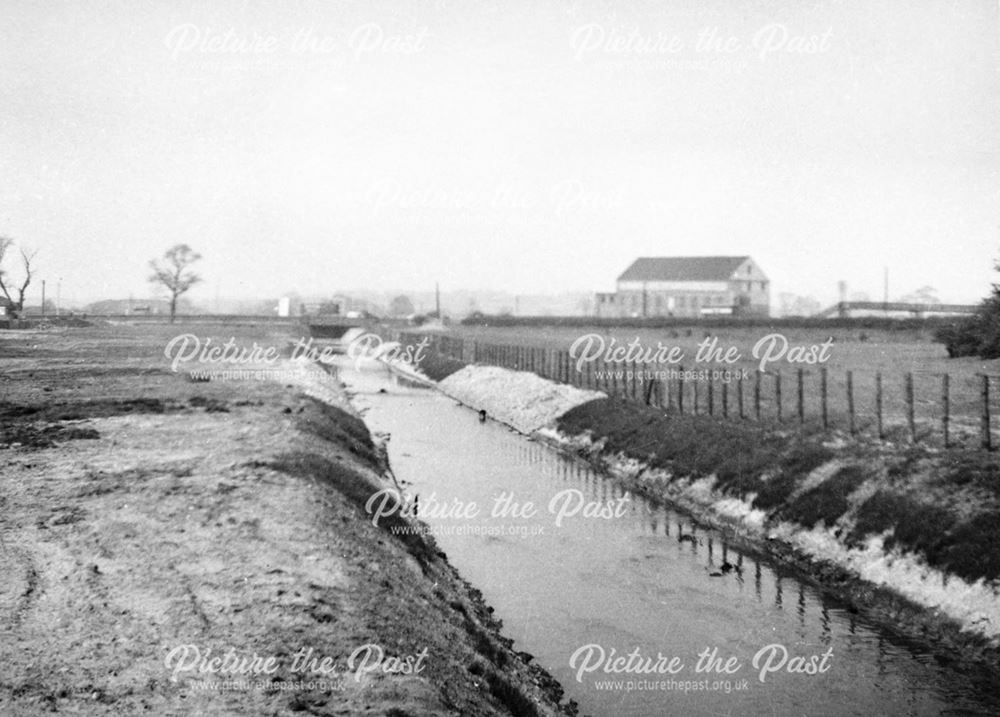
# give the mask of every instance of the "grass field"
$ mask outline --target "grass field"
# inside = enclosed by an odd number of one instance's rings
[[[762,417],[777,417],[776,376],[780,372],[782,417],[787,421],[797,421],[797,371],[803,369],[803,403],[807,420],[817,420],[821,414],[821,368],[827,368],[828,416],[833,426],[845,429],[848,424],[847,371],[852,372],[856,425],[859,430],[873,430],[876,419],[876,374],[881,373],[883,385],[883,417],[889,433],[907,422],[906,373],[912,374],[915,418],[919,436],[930,439],[941,434],[940,422],[943,414],[943,376],[947,374],[953,437],[960,438],[978,429],[982,408],[982,374],[992,375],[990,403],[991,413],[1000,413],[1000,360],[949,359],[943,345],[934,342],[928,330],[837,329],[825,332],[820,329],[783,328],[777,331],[789,342],[786,354],[766,364],[761,383]],[[676,347],[684,354],[680,363],[646,365],[646,371],[682,367],[687,370],[748,369],[754,376],[768,347],[762,346],[754,358],[754,347],[772,331],[764,328],[726,328],[626,329],[550,327],[499,327],[455,326],[448,335],[465,340],[467,357],[471,359],[472,341],[481,345],[517,345],[567,351],[582,335],[595,334],[592,346],[627,344],[637,339],[641,348]],[[741,358],[730,364],[712,361],[694,361],[701,341],[714,338],[723,354],[733,346]],[[794,347],[817,347],[832,339],[823,364],[794,363],[786,360]],[[685,405],[688,411],[693,405],[696,382],[700,410],[707,413],[708,381],[685,382]],[[743,384],[746,413],[753,414],[753,378]],[[716,382],[713,391],[715,411],[721,412],[721,382]],[[728,387],[730,411],[737,411],[736,384]],[[777,338],[772,356],[776,356],[783,344]],[[611,369],[629,368],[621,364],[608,364]],[[669,390],[676,391],[676,380]]]

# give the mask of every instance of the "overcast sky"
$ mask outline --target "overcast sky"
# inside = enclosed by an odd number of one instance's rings
[[[931,284],[944,301],[974,301],[988,292],[1000,243],[1000,28],[997,0],[711,3],[565,0],[380,2],[46,2],[5,0],[0,10],[0,233],[39,251],[40,278],[62,282],[63,297],[114,298],[149,296],[147,261],[180,241],[202,252],[204,283],[190,298],[328,293],[347,288],[489,288],[521,293],[611,290],[616,276],[638,255],[750,254],[772,279],[774,289],[835,301],[837,281],[881,299],[883,267],[888,265],[893,296]]]

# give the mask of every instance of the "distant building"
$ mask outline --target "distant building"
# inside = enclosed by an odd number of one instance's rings
[[[163,299],[111,299],[95,302],[86,306],[85,313],[93,315],[166,315],[170,313],[170,305],[169,300]],[[183,315],[202,312],[195,309],[186,299],[182,298],[178,300],[177,313]]]
[[[615,292],[596,294],[596,315],[612,317],[654,317],[661,316],[694,317],[714,315],[769,316],[770,285],[767,277],[750,256],[711,256],[707,257],[640,257],[618,277]]]

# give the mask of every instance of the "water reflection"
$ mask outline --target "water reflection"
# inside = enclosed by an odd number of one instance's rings
[[[481,589],[504,623],[505,633],[555,676],[586,713],[634,715],[658,714],[808,714],[813,715],[1000,714],[994,676],[946,668],[917,646],[891,637],[846,607],[714,531],[677,512],[631,495],[620,520],[569,520],[556,530],[545,507],[558,490],[577,489],[587,500],[605,503],[624,497],[626,491],[582,461],[565,458],[494,423],[480,424],[475,414],[436,394],[395,385],[388,394],[377,393],[386,380],[364,383],[364,377],[351,386],[368,401],[367,421],[377,430],[391,432],[390,455],[395,473],[418,492],[489,505],[500,490],[512,492],[518,502],[533,501],[540,509],[533,522],[546,530],[538,536],[480,536],[440,534],[436,539],[465,578]],[[748,692],[646,692],[598,688],[594,674],[578,681],[568,659],[582,645],[593,643],[626,652],[637,647],[645,654],[669,653],[692,656],[709,646],[739,657],[751,682]],[[793,653],[814,654],[833,649],[832,669],[825,675],[773,674],[762,684],[749,663],[759,649],[777,642]],[[430,521],[432,527],[448,528],[448,520]]]

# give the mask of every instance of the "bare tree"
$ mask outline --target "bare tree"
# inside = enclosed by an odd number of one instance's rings
[[[29,253],[22,249],[18,250],[22,259],[23,279],[20,285],[10,283],[10,280],[3,268],[4,260],[15,242],[11,237],[0,237],[0,289],[16,317],[23,312],[26,291],[31,282],[32,276],[32,262],[36,252]],[[11,288],[17,292],[17,300],[13,299],[10,292]]]
[[[151,282],[164,286],[170,294],[170,323],[174,322],[178,298],[189,290],[192,286],[201,281],[201,277],[191,271],[190,266],[202,257],[195,252],[186,244],[177,244],[165,252],[162,264],[153,259],[150,263],[153,273],[149,278]]]

